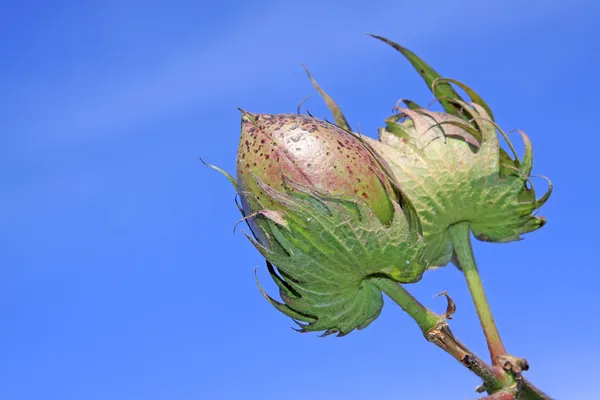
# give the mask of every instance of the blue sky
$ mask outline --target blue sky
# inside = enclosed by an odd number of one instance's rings
[[[198,156],[233,172],[240,120],[237,107],[264,113],[294,112],[301,99],[314,92],[299,64],[304,62],[327,91],[336,98],[355,127],[360,121],[361,133],[373,136],[397,99],[408,97],[425,104],[430,98],[425,86],[404,60],[390,48],[361,34],[367,31],[384,35],[414,50],[445,75],[463,80],[485,97],[504,129],[522,128],[532,138],[535,154],[534,171],[549,176],[557,188],[542,212],[549,224],[520,242],[503,245],[476,244],[476,253],[497,323],[509,351],[530,361],[529,378],[558,399],[599,399],[598,295],[597,240],[597,151],[600,141],[596,131],[600,65],[598,41],[592,37],[600,16],[600,7],[593,0],[372,2],[261,1],[175,2],[140,3],[123,1],[54,2],[4,1],[0,29],[0,344],[0,398],[9,400],[302,399],[390,399],[473,398],[478,379],[421,337],[413,322],[391,303],[368,329],[340,338],[295,334],[291,321],[268,306],[256,287],[252,270],[257,266],[265,286],[272,290],[259,255],[241,234],[230,233],[239,217],[232,188],[219,174],[201,165]],[[446,289],[459,307],[451,324],[457,336],[484,357],[486,348],[462,275],[451,267],[428,274],[412,290],[426,305],[441,312],[445,304],[431,296]],[[316,95],[304,105],[316,116],[329,116]]]

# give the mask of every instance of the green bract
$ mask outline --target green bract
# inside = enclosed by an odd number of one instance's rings
[[[406,107],[397,107],[399,113],[386,120],[386,127],[379,130],[379,142],[365,138],[388,163],[397,181],[416,209],[422,223],[424,238],[428,247],[428,258],[433,265],[446,265],[452,257],[453,247],[448,231],[449,227],[460,222],[468,222],[475,237],[483,241],[504,242],[519,240],[521,235],[538,229],[545,224],[545,218],[533,215],[549,198],[552,187],[538,200],[530,180],[533,163],[533,153],[530,139],[522,132],[518,131],[524,142],[524,156],[519,159],[509,138],[496,124],[490,107],[472,90],[465,85],[454,80],[440,78],[436,72],[411,52],[386,39],[380,38],[397,49],[406,56],[420,73],[444,108],[444,112],[435,112],[419,107],[413,102],[405,101]],[[453,88],[452,83],[463,89],[472,98],[466,103]],[[499,135],[503,136],[512,154],[510,155],[500,147]]]
[[[372,209],[361,201],[323,196],[300,187],[291,187],[288,193],[280,193],[261,184],[264,193],[285,207],[285,211],[274,211],[260,214],[268,226],[266,230],[270,237],[267,248],[251,238],[252,242],[269,263],[277,266],[279,273],[269,264],[269,272],[279,287],[283,303],[279,303],[264,293],[265,297],[280,311],[296,320],[306,322],[300,326],[303,331],[326,331],[325,334],[337,333],[342,336],[357,328],[363,329],[378,316],[383,304],[381,290],[369,279],[386,276],[400,282],[407,283],[419,281],[426,267],[420,262],[421,254],[418,240],[411,233],[399,205],[395,204],[395,216],[388,226],[381,224]]]
[[[242,205],[241,210],[255,237],[252,242],[266,259],[270,274],[278,286],[283,304],[264,294],[277,309],[299,322],[302,331],[322,331],[344,335],[355,329],[363,329],[379,315],[382,305],[382,294],[371,279],[385,277],[404,283],[418,282],[427,266],[422,260],[420,229],[413,207],[404,201],[393,180],[366,144],[352,134],[330,123],[308,116],[291,114],[275,115],[262,115],[243,112],[241,137],[237,160],[237,186]]]

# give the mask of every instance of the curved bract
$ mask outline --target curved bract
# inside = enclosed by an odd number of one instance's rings
[[[256,216],[266,222],[265,232],[268,237],[268,247],[251,238],[253,243],[269,263],[269,272],[279,288],[283,304],[263,293],[279,311],[300,322],[301,331],[323,331],[327,334],[336,333],[340,336],[365,327],[379,315],[383,302],[380,290],[369,278],[385,276],[399,282],[410,283],[420,280],[426,266],[422,262],[421,241],[411,231],[398,203],[394,203],[395,212],[394,217],[387,225],[382,224],[370,207],[363,202],[348,198],[324,196],[290,182],[285,194],[258,182],[264,194],[283,206],[283,211],[261,212]]]
[[[399,113],[386,120],[386,127],[379,130],[379,141],[368,141],[388,163],[404,192],[414,205],[421,220],[430,260],[433,265],[446,265],[453,255],[452,243],[448,233],[449,226],[467,221],[475,237],[482,241],[503,242],[519,240],[521,235],[542,228],[546,220],[533,214],[550,198],[552,183],[541,198],[537,199],[530,177],[533,165],[533,148],[526,133],[518,131],[524,142],[524,155],[520,160],[508,136],[496,123],[490,106],[473,90],[459,81],[440,77],[431,67],[409,50],[387,39],[375,36],[393,47],[406,57],[420,74],[445,111],[435,112],[420,107],[409,101],[404,101],[406,107],[396,107]],[[459,86],[470,98],[470,102],[463,99],[452,85]],[[500,135],[507,141],[511,156],[500,145]]]
[[[483,106],[475,102],[461,103],[461,110],[470,115],[470,123],[451,114],[420,109],[398,108],[399,113],[386,121],[386,127],[379,130],[379,141],[365,139],[388,163],[397,181],[416,209],[421,221],[431,263],[435,265],[444,265],[450,261],[453,250],[448,228],[455,224],[468,221],[474,236],[483,241],[504,242],[520,239],[520,235],[536,230],[545,224],[545,219],[534,215],[549,197],[550,191],[537,200],[533,187],[528,187],[533,161],[532,146],[527,136],[521,132],[525,145],[525,153],[521,161],[515,154],[511,159],[500,147],[498,128]]]

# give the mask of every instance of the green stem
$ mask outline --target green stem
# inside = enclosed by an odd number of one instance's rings
[[[421,329],[424,335],[426,335],[441,322],[445,321],[441,316],[433,312],[424,306],[407,291],[403,286],[388,278],[382,277],[377,277],[370,280],[381,290],[404,310],[408,314],[412,317]]]
[[[449,231],[460,266],[464,274],[484,332],[493,364],[496,365],[498,356],[506,354],[506,352],[491,312],[491,310],[484,291],[482,283],[473,254],[470,235],[470,227],[468,222],[461,222],[450,227]]]
[[[475,355],[454,337],[447,324],[445,316],[438,315],[424,306],[409,293],[403,286],[388,278],[378,277],[370,280],[417,322],[427,340],[435,344],[456,359],[482,379],[485,383],[486,390],[494,392],[512,384],[512,379],[501,368],[489,366]]]
[[[515,381],[498,366],[490,366],[479,358],[464,345],[454,337],[443,316],[436,314],[424,306],[407,291],[403,286],[388,278],[380,277],[374,277],[369,280],[374,284],[417,322],[427,340],[433,343],[452,356],[484,381],[484,389],[490,393],[494,393],[510,385]],[[527,400],[552,400],[528,381],[523,379],[522,399]]]

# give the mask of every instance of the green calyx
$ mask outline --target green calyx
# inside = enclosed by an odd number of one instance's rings
[[[475,237],[482,241],[503,242],[519,240],[521,235],[538,229],[545,224],[545,218],[533,215],[550,197],[552,187],[551,182],[547,192],[538,200],[530,180],[533,163],[533,151],[530,139],[522,132],[518,131],[524,142],[524,155],[520,160],[507,134],[496,124],[490,107],[475,91],[458,81],[442,78],[430,67],[413,53],[386,39],[377,37],[401,52],[419,72],[443,107],[445,112],[432,112],[405,101],[406,107],[397,107],[399,113],[386,120],[386,128],[380,129],[379,142],[371,141],[372,145],[389,164],[395,177],[415,207],[423,225],[423,231],[434,265],[444,265],[450,261],[453,250],[448,228],[460,222],[468,222]],[[506,140],[512,156],[500,147],[499,134]],[[465,91],[470,98],[468,102],[462,99],[452,84]]]
[[[522,134],[525,144],[525,153],[521,161],[516,155],[505,163],[501,154],[496,125],[483,108],[474,102],[470,103],[469,113],[473,116],[472,125],[450,114],[433,112],[422,109],[412,110],[400,107],[401,114],[387,121],[388,127],[380,131],[380,141],[369,141],[372,146],[387,162],[395,178],[416,209],[422,224],[424,237],[428,244],[432,264],[443,265],[450,261],[453,250],[448,228],[460,222],[468,222],[475,236],[480,240],[496,242],[506,242],[520,239],[520,235],[537,229],[545,224],[545,219],[535,216],[534,212],[542,206],[549,197],[550,189],[541,199],[536,199],[533,186],[529,186],[533,157],[531,144],[526,135]],[[393,121],[403,117],[408,118],[401,123]]]
[[[284,210],[258,212],[252,217],[261,219],[267,227],[262,233],[269,238],[267,246],[248,236],[254,245],[266,259],[270,275],[279,288],[280,295],[283,302],[278,302],[261,290],[270,303],[277,309],[297,322],[302,332],[315,331],[324,331],[324,335],[336,333],[341,337],[356,329],[363,329],[379,316],[383,303],[381,291],[374,280],[383,278],[405,283],[419,281],[427,265],[422,262],[422,241],[411,229],[398,204],[393,204],[397,211],[389,225],[382,224],[368,205],[350,197],[335,197],[325,196],[292,182],[286,182],[286,192],[280,192],[259,181],[263,193],[284,206]]]

